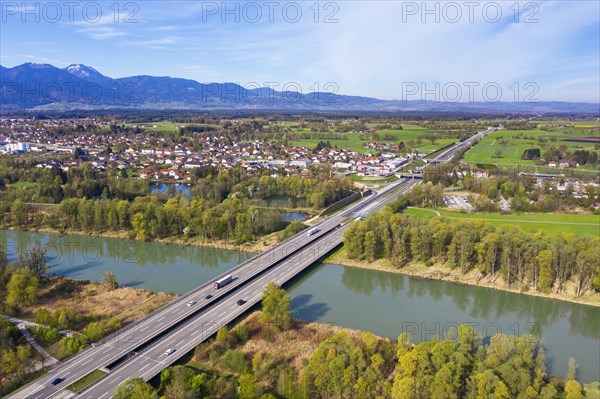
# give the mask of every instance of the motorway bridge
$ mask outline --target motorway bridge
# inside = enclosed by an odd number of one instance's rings
[[[401,178],[399,181],[372,195],[364,198],[313,226],[319,232],[311,235],[301,232],[266,251],[242,263],[225,273],[187,293],[141,319],[116,332],[78,354],[54,366],[49,373],[8,397],[14,399],[78,398],[94,399],[110,398],[118,386],[129,378],[140,377],[148,381],[214,334],[221,327],[233,321],[261,300],[263,288],[267,283],[272,282],[283,285],[343,242],[343,233],[356,213],[376,212],[421,181],[413,178]],[[98,369],[105,371],[107,375],[77,395],[65,390],[69,385]],[[213,283],[226,275],[233,275],[233,281],[217,291]],[[451,159],[455,150],[464,147],[462,142],[440,155],[440,161]],[[50,384],[58,378],[64,379],[55,385]],[[176,350],[170,354],[166,354],[166,350]]]

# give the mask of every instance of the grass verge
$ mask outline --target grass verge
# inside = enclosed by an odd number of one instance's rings
[[[94,371],[86,375],[67,387],[67,389],[74,393],[78,393],[81,392],[88,387],[108,374],[106,372],[99,370],[94,370]]]

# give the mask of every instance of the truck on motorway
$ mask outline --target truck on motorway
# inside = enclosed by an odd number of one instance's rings
[[[228,275],[220,279],[214,283],[214,287],[215,289],[219,289],[223,287],[233,281],[233,277],[232,275]]]
[[[311,236],[319,232],[320,230],[317,228],[314,228],[310,229],[307,233],[308,236]]]

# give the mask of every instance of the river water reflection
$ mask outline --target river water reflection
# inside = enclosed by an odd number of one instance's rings
[[[487,336],[498,332],[521,335],[528,333],[538,334],[547,346],[547,356],[551,373],[562,376],[566,374],[569,357],[574,357],[580,365],[579,379],[586,382],[600,380],[600,308],[472,286],[466,286],[440,281],[414,279],[391,273],[330,265],[320,265],[295,280],[288,287],[292,297],[292,311],[294,316],[311,321],[327,322],[356,329],[366,330],[394,339],[402,332],[410,333],[414,342],[445,335],[462,323],[470,323]],[[48,273],[75,278],[101,281],[106,270],[114,273],[120,285],[181,294],[230,269],[252,255],[244,252],[202,247],[161,244],[110,238],[7,231],[0,231],[0,243],[6,246],[9,261],[17,260],[19,251],[39,243],[47,246],[50,268]]]

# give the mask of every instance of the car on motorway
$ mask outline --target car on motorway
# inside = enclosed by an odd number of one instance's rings
[[[60,377],[59,377],[55,379],[50,383],[53,386],[57,385],[63,381],[64,381],[64,378]]]
[[[307,236],[311,236],[318,233],[321,230],[317,228],[313,228],[311,229],[307,232]]]
[[[165,351],[165,355],[167,355],[167,356],[172,354],[176,352],[176,349],[170,348]]]
[[[243,299],[239,299],[237,302],[237,305],[241,306],[246,303],[245,302]]]
[[[188,302],[187,305],[188,307],[191,306],[195,305],[197,302],[194,300],[192,300]]]
[[[208,300],[212,298],[213,296],[214,295],[209,294],[207,295],[206,295],[205,299]]]

